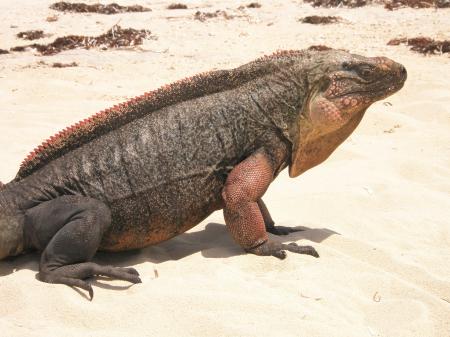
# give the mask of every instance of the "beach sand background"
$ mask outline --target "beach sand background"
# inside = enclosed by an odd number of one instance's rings
[[[211,69],[231,68],[279,49],[301,49],[320,44],[369,56],[384,55],[404,64],[408,71],[408,80],[401,92],[371,106],[358,129],[325,163],[293,180],[284,171],[264,197],[277,225],[303,226],[306,230],[279,239],[314,245],[322,258],[290,254],[286,260],[245,254],[232,240],[226,229],[221,212],[215,213],[191,231],[162,244],[139,251],[120,254],[99,254],[95,260],[100,263],[136,267],[144,283],[130,287],[126,282],[100,279],[94,282],[95,298],[91,303],[84,294],[66,286],[37,282],[39,255],[28,255],[0,262],[0,335],[5,337],[28,336],[393,336],[450,337],[450,57],[443,55],[426,57],[408,50],[405,46],[386,46],[388,40],[398,37],[429,36],[438,39],[450,39],[450,9],[402,9],[388,12],[381,5],[358,8],[314,8],[299,1],[260,1],[262,8],[236,11],[245,2],[225,1],[186,1],[188,10],[166,10],[167,1],[120,1],[120,4],[138,4],[150,6],[153,12],[111,15],[58,13],[48,8],[52,1],[36,0],[21,1],[1,0],[0,5],[0,49],[28,43],[14,37],[17,32],[40,28],[52,36],[38,42],[51,42],[56,37],[70,34],[99,35],[117,23],[123,27],[150,29],[157,39],[146,40],[141,47],[106,51],[77,49],[50,56],[41,56],[32,51],[0,55],[0,139],[1,153],[0,180],[6,182],[13,178],[22,159],[44,139],[65,127],[98,111],[178,79]],[[314,15],[339,15],[346,20],[339,24],[320,26],[299,23],[298,18]],[[240,16],[233,19],[216,18],[202,22],[192,19],[196,11],[214,11],[218,9]],[[45,64],[78,62],[78,67],[53,68]],[[57,14],[58,21],[48,23],[45,18]]]

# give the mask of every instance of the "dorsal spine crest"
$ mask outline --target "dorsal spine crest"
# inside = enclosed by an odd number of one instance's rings
[[[24,159],[14,180],[17,181],[31,174],[49,162],[116,128],[120,127],[151,112],[179,102],[214,93],[224,89],[236,87],[257,77],[269,73],[271,67],[266,67],[262,64],[272,61],[302,55],[304,51],[294,50],[283,50],[261,57],[241,67],[235,69],[201,73],[163,86],[153,91],[147,92],[142,95],[132,98],[123,103],[115,105],[111,108],[103,110],[68,127],[50,137],[37,147]],[[243,68],[249,66],[248,70]]]

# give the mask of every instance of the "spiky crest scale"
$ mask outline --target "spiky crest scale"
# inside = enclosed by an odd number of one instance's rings
[[[223,70],[201,73],[161,87],[153,91],[148,92],[105,110],[101,111],[66,128],[46,140],[32,151],[23,161],[14,181],[18,181],[36,171],[49,162],[73,150],[106,133],[122,126],[151,112],[173,104],[237,87],[259,76],[263,76],[277,70],[277,65],[272,61],[283,61],[289,58],[302,55],[305,51],[297,50],[281,50],[270,55],[266,55],[240,67],[230,70]]]

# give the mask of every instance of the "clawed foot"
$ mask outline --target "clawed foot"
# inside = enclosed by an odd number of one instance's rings
[[[38,279],[44,282],[51,283],[63,284],[74,287],[77,287],[88,291],[91,301],[93,298],[93,290],[91,284],[85,279],[98,275],[128,281],[135,284],[142,282],[137,271],[133,268],[123,268],[108,266],[102,266],[89,262],[71,265],[67,265],[51,270],[41,270],[38,275]]]
[[[317,258],[320,256],[315,249],[311,246],[300,246],[293,242],[288,244],[285,244],[277,242],[268,241],[263,244],[253,249],[248,251],[254,254],[265,256],[274,256],[280,259],[285,259],[287,255],[286,250],[294,253],[310,255]]]
[[[266,228],[266,231],[272,234],[277,235],[287,235],[294,232],[304,231],[304,229],[298,229],[290,227],[282,226],[271,226]]]

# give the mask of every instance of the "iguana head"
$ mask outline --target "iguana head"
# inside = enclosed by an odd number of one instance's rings
[[[290,177],[294,177],[325,160],[350,134],[357,125],[368,107],[376,101],[386,98],[402,88],[407,76],[406,70],[402,65],[384,57],[377,57],[369,58],[338,51],[318,54],[308,75],[308,80],[310,85],[308,99],[300,114],[296,132],[296,140],[293,145],[291,164],[289,170]]]

